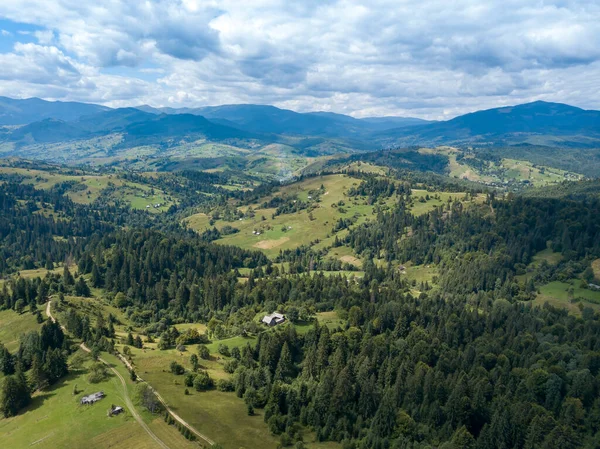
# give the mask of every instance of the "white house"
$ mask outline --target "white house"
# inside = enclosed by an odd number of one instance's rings
[[[272,314],[264,316],[261,321],[263,323],[267,325],[268,326],[274,326],[281,323],[285,322],[286,318],[283,314],[277,312],[273,312]]]
[[[98,401],[105,397],[105,393],[101,391],[87,396],[82,397],[81,401],[79,402],[83,405],[84,404],[93,404]]]

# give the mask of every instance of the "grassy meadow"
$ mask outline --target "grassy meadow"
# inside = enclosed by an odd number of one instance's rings
[[[600,291],[596,291],[588,289],[582,288],[578,279],[574,279],[568,282],[554,281],[540,287],[540,293],[533,302],[536,305],[540,306],[547,302],[556,307],[566,308],[571,313],[577,316],[581,315],[580,305],[591,308],[595,311],[600,311]]]
[[[239,229],[238,233],[225,236],[215,242],[234,245],[249,249],[259,249],[271,256],[277,255],[280,250],[291,249],[320,241],[333,242],[334,235],[331,229],[340,218],[356,217],[356,225],[373,217],[373,206],[367,204],[366,199],[361,197],[350,198],[345,195],[349,188],[362,182],[358,179],[339,174],[310,178],[310,179],[282,187],[277,195],[292,194],[297,196],[299,200],[308,201],[309,191],[319,189],[322,184],[325,190],[315,208],[310,214],[306,209],[290,214],[283,214],[273,217],[274,208],[260,209],[260,203],[250,205],[255,211],[255,217],[233,222],[216,220],[214,226],[220,229],[226,224]],[[210,217],[206,214],[200,213],[187,218],[186,223],[193,229],[200,232],[210,228]],[[331,206],[342,200],[345,204],[342,209]],[[255,235],[253,231],[260,231],[260,235]]]
[[[5,167],[0,167],[0,174],[15,175],[23,177],[22,184],[30,184],[39,189],[50,189],[63,182],[74,182],[78,186],[69,190],[66,194],[73,202],[80,204],[91,204],[105,194],[109,200],[125,202],[135,209],[146,210],[152,213],[165,212],[175,201],[166,193],[143,184],[123,180],[117,174],[97,175],[82,174],[78,175],[62,173],[58,170],[42,170],[25,168]],[[159,207],[153,207],[158,204],[162,205]]]

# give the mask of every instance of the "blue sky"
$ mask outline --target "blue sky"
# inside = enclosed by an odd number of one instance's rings
[[[443,119],[474,110],[537,100],[560,101],[586,108],[600,109],[600,3],[595,0],[422,0],[304,0],[300,3],[281,0],[257,0],[241,3],[237,0],[157,0],[135,1],[103,0],[2,0],[0,10],[0,95],[94,102],[114,106],[146,104],[171,107],[242,103],[271,104],[300,111],[323,110],[360,116],[397,115]]]

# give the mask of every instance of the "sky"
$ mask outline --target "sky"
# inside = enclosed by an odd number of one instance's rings
[[[589,109],[600,109],[600,4],[599,0],[340,0],[70,0],[0,0],[0,95],[18,98],[38,97],[51,100],[94,102],[114,107],[148,104],[157,107],[187,107],[239,103],[269,104],[302,112],[319,110],[348,114],[356,117],[394,115],[444,120],[471,111],[538,100],[563,102]]]

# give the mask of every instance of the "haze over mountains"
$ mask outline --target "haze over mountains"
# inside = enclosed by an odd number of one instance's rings
[[[300,152],[327,153],[411,145],[470,144],[504,145],[525,144],[588,147],[598,146],[600,139],[600,111],[586,110],[560,103],[537,102],[474,112],[443,122],[430,122],[416,118],[396,117],[378,117],[358,119],[346,115],[324,112],[299,113],[271,106],[246,104],[174,109],[145,107],[112,109],[95,104],[51,102],[38,99],[16,100],[0,96],[0,144],[4,154],[12,155],[32,146],[73,142],[93,142],[110,137],[110,154],[126,149],[146,146],[163,148],[202,142],[223,142],[241,147],[255,147],[272,143],[291,145]]]

